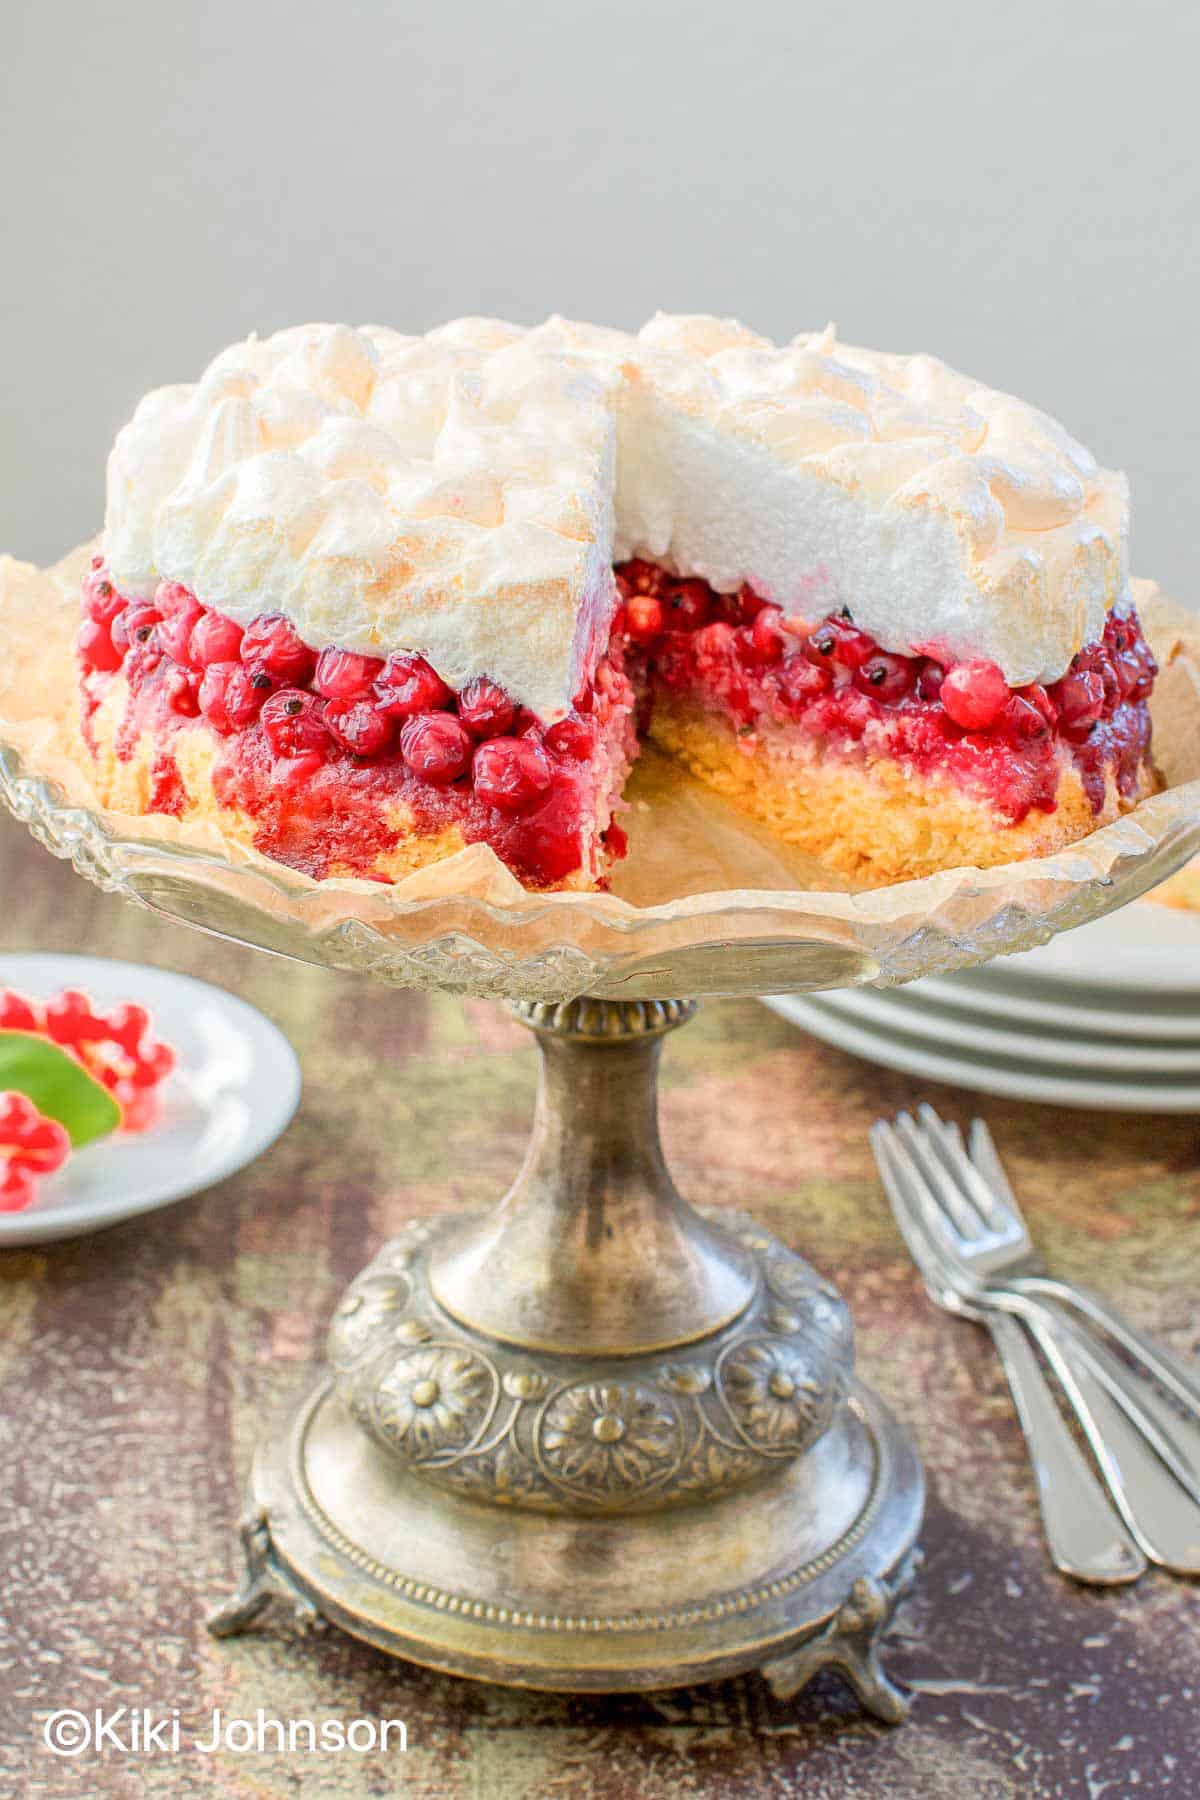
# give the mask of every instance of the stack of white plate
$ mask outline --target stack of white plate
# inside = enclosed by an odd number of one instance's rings
[[[1200,1112],[1200,915],[1141,901],[1063,935],[1036,950],[895,989],[854,988],[812,995],[771,997],[766,1003],[783,1016],[829,1043],[883,1066],[978,1091],[1063,1105],[1118,1110]]]

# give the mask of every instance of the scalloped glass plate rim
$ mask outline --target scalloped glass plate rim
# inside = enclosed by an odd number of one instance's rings
[[[116,829],[126,816],[83,807],[66,799],[56,783],[25,768],[21,752],[0,740],[0,775],[10,809],[28,822],[27,809],[16,800],[21,789],[34,798],[37,812],[101,836],[116,856],[251,876],[301,910],[318,904],[337,893],[373,900],[396,918],[410,918],[460,905],[497,924],[521,927],[576,914],[623,936],[691,918],[738,913],[803,913],[811,930],[814,909],[836,924],[890,924],[911,895],[914,911],[930,912],[951,901],[1006,895],[1010,904],[1020,904],[1012,890],[1035,884],[1077,886],[1090,881],[1102,890],[1116,887],[1120,876],[1160,853],[1171,866],[1154,870],[1153,881],[1164,879],[1200,847],[1200,778],[1145,799],[1131,812],[1053,855],[980,868],[969,866],[858,893],[819,889],[730,889],[688,896],[643,908],[599,892],[530,895],[529,905],[499,904],[465,893],[413,898],[390,897],[384,884],[352,878],[316,879],[251,852],[236,862],[194,845],[177,844],[156,835]],[[1096,866],[1096,856],[1113,852],[1108,870]],[[357,914],[345,913],[343,922],[367,925]],[[1146,828],[1150,819],[1162,824],[1161,836]]]

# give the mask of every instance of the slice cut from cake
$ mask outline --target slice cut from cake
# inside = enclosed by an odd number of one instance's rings
[[[1155,672],[1127,593],[1127,489],[1051,420],[924,357],[888,356],[838,345],[830,328],[781,349],[728,320],[657,317],[637,336],[554,319],[533,330],[469,319],[414,339],[382,328],[304,327],[227,349],[195,384],[149,394],[111,453],[104,547],[85,583],[79,647],[85,723],[104,800],[125,810],[217,815],[224,829],[306,872],[394,878],[469,843],[485,841],[529,887],[594,887],[624,843],[614,816],[641,729],[747,812],[842,871],[877,882],[1051,851],[1114,816],[1152,786],[1147,699]]]

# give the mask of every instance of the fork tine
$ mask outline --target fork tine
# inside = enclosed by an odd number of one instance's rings
[[[946,1141],[952,1144],[958,1151],[965,1151],[965,1145],[961,1130],[957,1123],[953,1121],[946,1121],[941,1124]],[[928,1109],[932,1113],[932,1108]]]
[[[917,1110],[923,1126],[940,1136],[952,1155],[967,1155],[966,1147],[960,1127],[953,1121],[942,1121],[929,1104],[923,1102]]]
[[[902,1177],[896,1167],[892,1147],[894,1135],[890,1127],[882,1121],[876,1121],[870,1129],[869,1136],[877,1168],[898,1228],[918,1270],[926,1277],[926,1238],[909,1200]]]
[[[948,1128],[928,1102],[923,1102],[918,1110],[922,1122],[932,1136],[942,1165],[982,1219],[985,1229],[994,1232],[1010,1231],[1013,1223],[1001,1197],[996,1194],[989,1179],[975,1166],[964,1147],[961,1134],[957,1128]],[[953,1129],[953,1142],[949,1136],[949,1129]]]
[[[913,1260],[935,1304],[943,1305],[943,1297],[935,1285],[942,1279],[949,1285],[949,1277],[943,1274],[944,1266],[937,1239],[926,1224],[922,1208],[915,1201],[911,1190],[912,1166],[902,1155],[901,1147],[891,1126],[881,1120],[872,1126],[869,1134],[879,1174],[891,1206],[895,1221]]]
[[[897,1133],[914,1159],[933,1200],[963,1246],[973,1244],[988,1234],[990,1226],[978,1208],[973,1205],[963,1186],[948,1170],[941,1157],[941,1120],[937,1121],[937,1140],[928,1126],[918,1127],[910,1115],[902,1111],[896,1121]]]
[[[1025,1230],[1025,1221],[986,1122],[978,1117],[971,1121],[969,1137],[969,1151],[971,1160],[990,1189],[999,1211]]]
[[[898,1192],[900,1206],[919,1238],[920,1249],[906,1236],[910,1249],[922,1268],[926,1269],[932,1257],[939,1265],[948,1264],[952,1273],[961,1272],[961,1240],[930,1187],[920,1167],[896,1128],[879,1120],[872,1129],[872,1140],[878,1156],[881,1144],[892,1172],[894,1187],[888,1186],[889,1196]]]

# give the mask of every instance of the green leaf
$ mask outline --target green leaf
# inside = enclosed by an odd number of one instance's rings
[[[92,1078],[76,1060],[51,1041],[31,1033],[5,1030],[0,1031],[0,1091],[16,1090],[28,1096],[42,1114],[64,1124],[76,1149],[115,1130],[121,1120],[121,1109],[106,1088]]]

